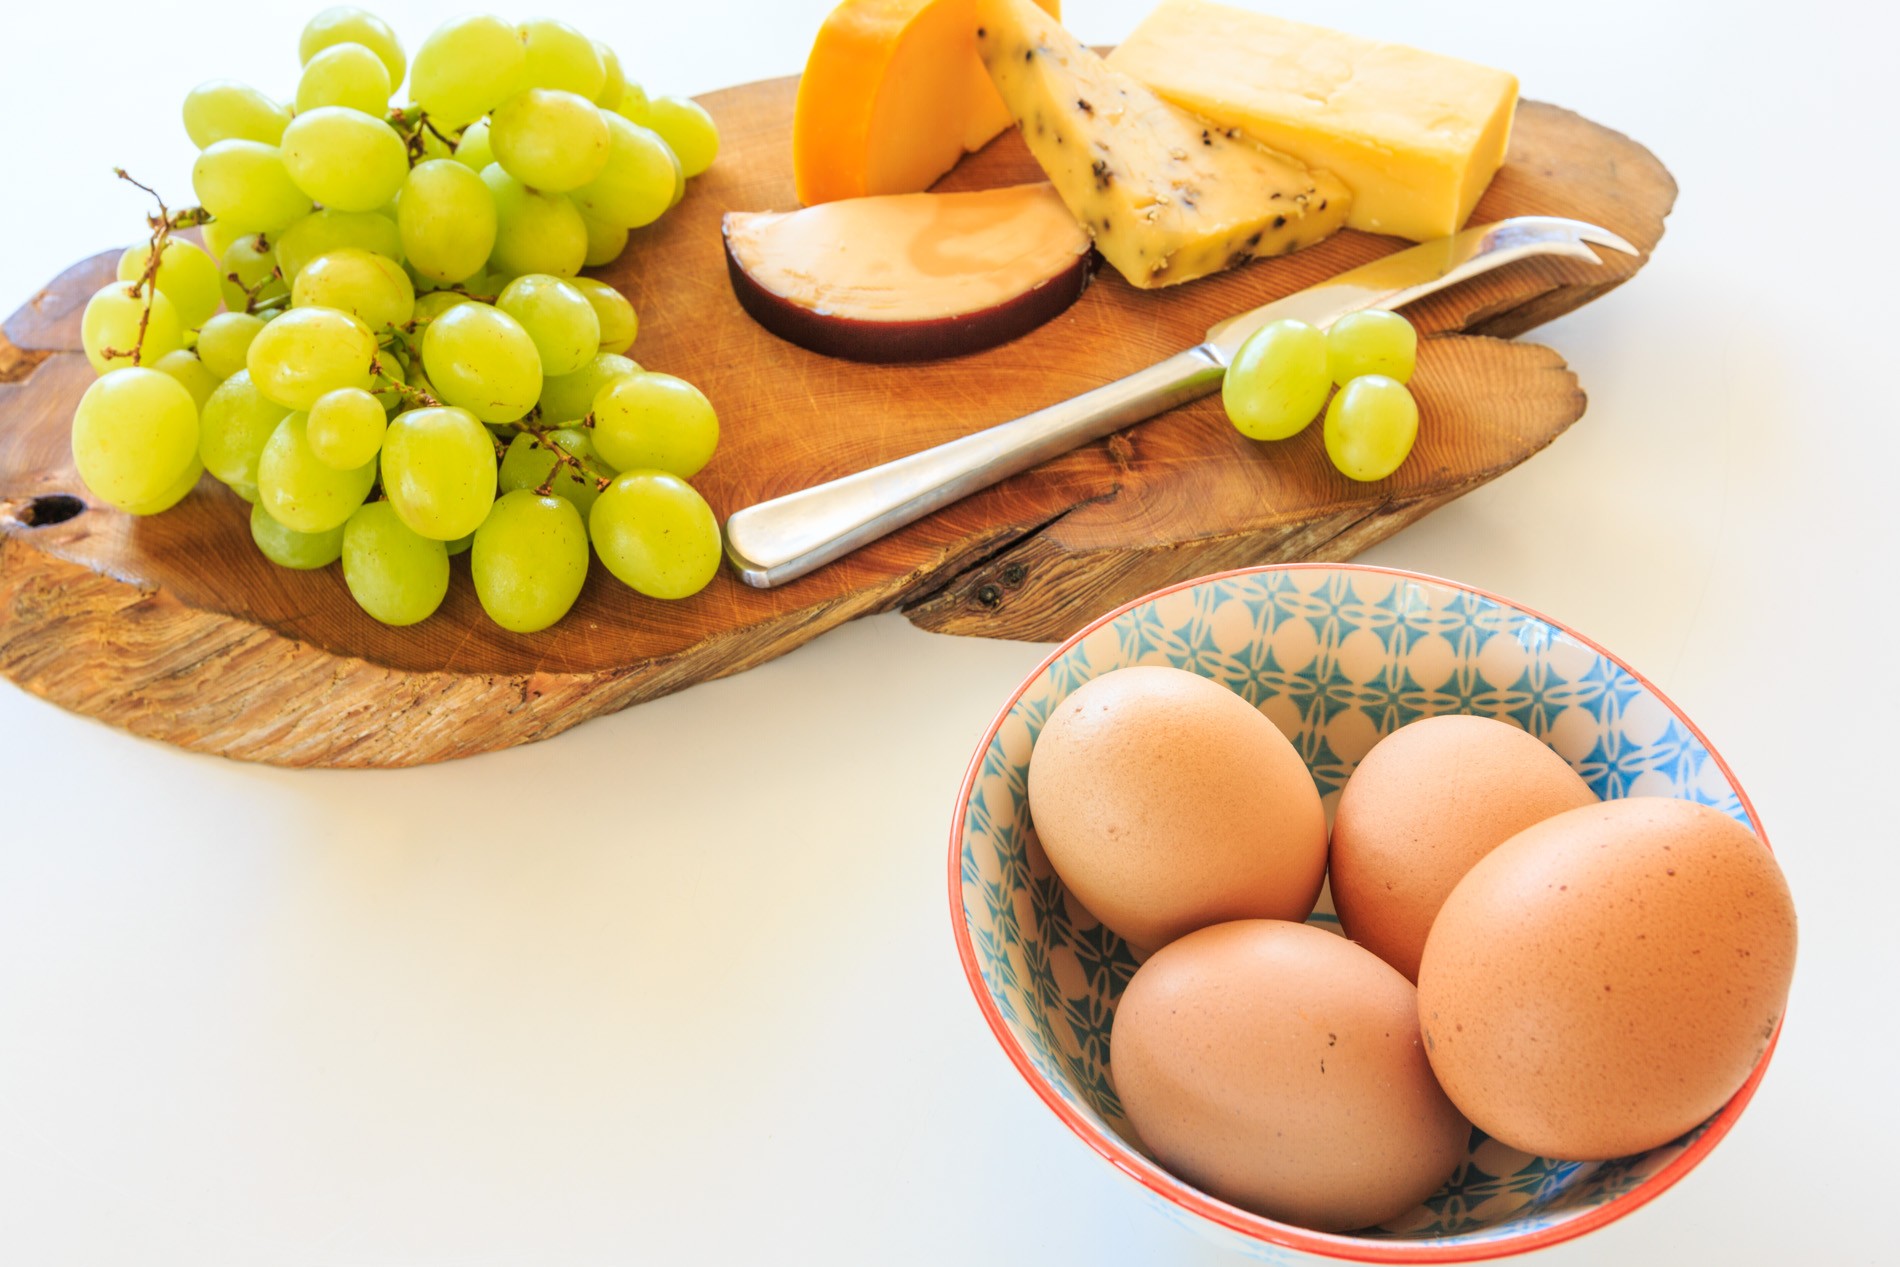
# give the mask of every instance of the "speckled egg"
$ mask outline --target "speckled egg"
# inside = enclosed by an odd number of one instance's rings
[[[1326,870],[1326,830],[1318,790],[1298,753],[1270,720],[1226,687],[1188,671],[1141,665],[1107,673],[1081,686],[1056,707],[1034,745],[1027,778],[1032,821],[1049,860],[1072,894],[1102,923],[1140,949],[1153,950],[1196,928],[1240,918],[1304,919],[1314,907]]]
[[[1440,1186],[1465,1156],[1470,1126],[1439,1088],[1420,1044],[1415,989],[1397,971],[1346,939],[1306,924],[1256,920],[1215,925],[1177,939],[1140,966],[1119,1001],[1111,1037],[1111,1075],[1127,1117],[1163,1166],[1212,1195],[1269,1217],[1321,1231],[1340,1231],[1372,1225],[1411,1209]]]
[[[1524,730],[1489,717],[1445,715],[1412,722],[1386,736],[1363,758],[1340,794],[1328,856],[1333,899],[1344,932],[1416,982],[1425,940],[1440,906],[1466,872],[1491,850],[1520,831],[1556,814],[1596,803],[1598,798],[1562,757]]]
[[[1772,856],[1751,831],[1718,810],[1681,799],[1631,798],[1568,811],[1520,832],[1478,862],[1447,897],[1427,940],[1418,981],[1420,1017],[1431,1065],[1452,1101],[1481,1129],[1510,1146],[1541,1156],[1573,1160],[1609,1159],[1663,1145],[1703,1121],[1739,1089],[1770,1043],[1786,1001],[1795,961],[1796,927],[1792,896]]]

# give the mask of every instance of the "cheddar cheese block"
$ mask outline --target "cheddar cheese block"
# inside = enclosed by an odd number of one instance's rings
[[[1268,151],[1236,131],[1221,129],[1163,101],[1140,83],[1111,67],[1029,0],[977,0],[977,50],[1030,149],[1069,209],[1090,231],[1102,256],[1136,287],[1168,286],[1219,271],[1256,256],[1284,254],[1319,241],[1343,226],[1351,199],[1346,186],[1332,176]]]
[[[1012,122],[974,50],[974,0],[843,0],[821,26],[801,79],[794,112],[793,159],[797,197],[807,206],[843,198],[924,191],[966,152],[979,149]],[[1058,12],[1058,0],[1042,0],[1051,12]]]
[[[1461,227],[1504,159],[1517,97],[1517,80],[1508,73],[1396,44],[1378,42],[1203,0],[1164,0],[1109,59],[1113,66],[1146,84],[1172,103],[1338,176],[1354,191],[1349,227],[1419,240],[1448,235]]]

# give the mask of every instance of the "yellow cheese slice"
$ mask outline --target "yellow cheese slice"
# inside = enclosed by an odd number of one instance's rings
[[[1517,96],[1517,79],[1508,73],[1396,44],[1382,43],[1203,0],[1164,0],[1109,59],[1112,65],[1148,85],[1168,101],[1338,176],[1354,191],[1349,227],[1420,240],[1452,234],[1463,225],[1504,158]]]
[[[807,206],[842,198],[924,191],[967,151],[979,149],[1009,125],[1010,118],[976,55],[974,0],[844,0],[822,24],[799,85],[793,128],[793,163],[798,199]],[[1043,0],[1054,13],[1059,0]]]
[[[1283,254],[1317,242],[1343,226],[1351,199],[1346,187],[1333,177],[1266,150],[1235,131],[1225,131],[1163,101],[1143,85],[1107,64],[1029,0],[977,0],[977,50],[1031,150],[1069,209],[1090,231],[1101,254],[1132,284],[1144,288],[1170,285],[1234,266],[1253,256]]]

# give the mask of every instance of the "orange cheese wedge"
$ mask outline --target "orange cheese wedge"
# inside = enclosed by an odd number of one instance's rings
[[[975,0],[844,0],[821,26],[799,86],[793,129],[793,161],[798,198],[807,206],[843,198],[924,191],[965,153],[980,148],[1013,122],[975,51]],[[1059,0],[1036,0],[1048,12],[1059,17]]]

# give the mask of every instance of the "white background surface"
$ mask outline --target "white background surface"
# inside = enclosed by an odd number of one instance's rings
[[[674,1262],[1221,1264],[1235,1261],[1153,1213],[1035,1100],[989,1037],[955,962],[943,881],[950,808],[967,757],[994,710],[1045,648],[927,635],[890,615],[851,626],[766,667],[592,723],[536,747],[405,772],[288,772],[187,754],[72,716],[0,682],[0,1261],[23,1264],[376,1265]],[[1280,12],[1515,69],[1528,95],[1577,109],[1651,146],[1681,181],[1681,197],[1655,261],[1627,288],[1537,333],[1572,361],[1592,399],[1588,416],[1540,457],[1364,556],[1506,593],[1596,638],[1654,680],[1712,737],[1752,796],[1792,882],[1802,918],[1801,958],[1783,1041],[1759,1096],[1731,1137],[1674,1191],[1624,1221],[1540,1257],[1549,1264],[1887,1263],[1900,943],[1893,782],[1895,393],[1893,19],[1876,5],[1289,3]],[[187,7],[9,0],[0,50],[0,310],[10,310],[71,261],[136,235],[143,203],[108,174],[116,162],[188,202],[190,150],[176,108],[192,83],[229,74],[287,96],[306,6],[196,0]],[[694,92],[798,70],[827,0],[570,1],[556,14],[611,42],[652,91]],[[1146,0],[1068,0],[1070,24],[1087,39],[1112,43],[1140,19]],[[379,5],[412,50],[456,6],[408,0]]]

